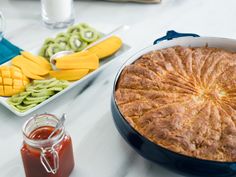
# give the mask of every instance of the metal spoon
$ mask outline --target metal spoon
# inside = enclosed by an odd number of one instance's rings
[[[63,125],[65,121],[66,115],[64,112],[63,114],[57,125],[56,124],[55,128],[48,137],[49,140]]]

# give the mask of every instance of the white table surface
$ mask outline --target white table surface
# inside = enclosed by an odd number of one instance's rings
[[[167,30],[173,29],[180,32],[192,32],[206,36],[216,36],[232,38],[236,38],[236,24],[235,20],[236,16],[236,0],[230,0],[224,1],[220,0],[165,0],[160,4],[149,5],[126,3],[128,4],[105,2],[75,2],[76,22],[87,22],[103,32],[108,32],[118,26],[124,24],[130,25],[131,29],[124,34],[125,41],[133,47],[127,54],[105,69],[98,77],[92,85],[81,94],[77,95],[79,88],[75,88],[52,103],[46,105],[35,113],[49,112],[59,115],[63,112],[68,113],[68,118],[66,122],[66,127],[73,139],[74,152],[76,165],[70,177],[178,177],[179,175],[167,170],[144,159],[137,154],[126,144],[117,131],[112,120],[110,105],[110,99],[113,81],[117,70],[126,59],[135,52],[146,46],[151,44],[153,40],[164,35]],[[57,31],[52,31],[43,27],[40,20],[40,1],[18,0],[0,0],[0,9],[5,15],[7,20],[6,37],[14,43],[26,50],[32,50],[40,46],[44,38],[56,34]],[[22,139],[21,129],[22,125],[29,117],[18,117],[0,105],[0,177],[24,177],[24,172],[19,151],[21,147]]]

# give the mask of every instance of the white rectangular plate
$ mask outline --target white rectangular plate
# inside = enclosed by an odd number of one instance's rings
[[[68,87],[54,95],[49,98],[36,106],[24,112],[20,112],[15,109],[10,105],[6,102],[9,97],[1,97],[0,95],[0,103],[12,112],[18,116],[25,116],[29,114],[43,106],[55,99],[64,93],[68,91],[74,87],[83,83],[84,85],[84,82],[88,82],[95,78],[96,75],[113,61],[118,57],[128,51],[131,47],[127,44],[123,42],[123,44],[120,50],[115,54],[101,61],[100,62],[100,67],[94,71],[90,73],[81,79],[77,81],[73,82],[70,82],[70,84]],[[39,50],[38,48],[37,50],[33,51],[31,51],[32,53],[37,54]],[[3,64],[4,65],[9,65],[11,61],[9,61]]]

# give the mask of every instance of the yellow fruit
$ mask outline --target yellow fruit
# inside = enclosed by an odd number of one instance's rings
[[[24,75],[31,79],[40,80],[46,79],[45,78],[31,73],[26,69],[25,70],[23,66],[22,73],[23,71]]]
[[[24,51],[22,51],[21,54],[22,56],[35,63],[39,65],[47,70],[50,70],[51,68],[51,66],[49,62],[44,58],[40,56],[36,56],[28,52]]]
[[[24,71],[27,70],[31,73],[35,75],[37,75],[41,76],[45,75],[49,73],[49,69],[47,69],[36,63],[28,59],[21,55],[17,56],[12,59],[12,64],[20,68]]]
[[[99,58],[100,59],[106,58],[107,57],[113,54],[117,51],[119,50],[122,45],[122,41],[119,37],[115,36],[112,36],[94,46],[88,49],[88,51],[90,51],[92,53],[96,54]]]
[[[61,80],[65,80],[72,81],[81,79],[83,77],[88,74],[89,70],[90,69],[76,69],[72,70],[62,70],[54,71],[50,71],[50,74],[51,76]]]
[[[26,86],[29,82],[29,79],[23,74],[21,70],[13,66],[1,66],[0,69],[0,96],[11,96],[20,92],[24,90]]]
[[[83,56],[87,56],[93,54],[91,52],[87,51],[80,51],[82,52],[78,52],[68,55],[55,59],[57,60],[61,59],[68,60],[73,60]]]
[[[87,53],[89,54],[81,56],[76,57],[72,56],[72,58],[70,55],[56,59],[56,67],[59,69],[91,69],[93,70],[98,68],[99,66],[99,58],[94,54]]]
[[[0,96],[5,96],[4,89],[3,85],[0,85]]]

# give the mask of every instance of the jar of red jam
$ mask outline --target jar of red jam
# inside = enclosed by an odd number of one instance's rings
[[[72,142],[71,138],[65,130],[64,125],[62,125],[56,132],[55,127],[58,126],[60,120],[55,115],[49,114],[41,114],[35,116],[31,118],[24,124],[23,129],[23,145],[21,149],[21,154],[24,166],[26,177],[68,177],[72,171],[74,167],[74,160],[73,155]],[[55,133],[52,134],[53,130]]]

